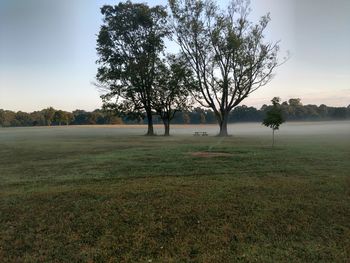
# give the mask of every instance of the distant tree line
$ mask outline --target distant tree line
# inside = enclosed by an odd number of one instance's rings
[[[98,109],[91,112],[86,111],[82,110],[77,110],[70,112],[59,110],[50,107],[40,111],[36,111],[29,113],[21,111],[16,112],[5,110],[0,109],[0,126],[5,127],[35,126],[47,126],[70,125],[89,125],[100,124],[123,124],[122,119],[109,112],[103,111]]]
[[[147,124],[147,118],[130,118],[127,116],[117,116],[116,112],[98,109],[90,112],[82,110],[77,110],[70,112],[59,110],[50,107],[39,111],[28,113],[21,111],[16,112],[0,109],[0,126],[5,127],[36,126],[82,125],[121,124]],[[288,121],[310,121],[333,120],[341,120],[350,119],[350,105],[346,107],[330,107],[323,104],[319,105],[303,105],[300,99],[291,99],[280,104],[284,119]],[[185,111],[179,111],[175,113],[173,118],[172,123],[177,124],[217,124],[217,120],[214,112],[210,109],[205,109],[200,107],[196,107]],[[242,105],[235,108],[230,113],[228,123],[243,122],[261,122],[265,117],[267,112],[271,109],[272,105],[264,105],[259,109]],[[162,116],[154,111],[153,116],[153,122],[156,124],[163,124]]]

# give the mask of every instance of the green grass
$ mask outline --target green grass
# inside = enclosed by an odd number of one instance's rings
[[[281,134],[277,139],[276,149],[270,149],[270,136],[237,136],[221,139],[214,137],[173,136],[168,138],[158,136],[150,138],[136,135],[116,134],[105,129],[83,128],[77,131],[73,128],[39,129],[0,129],[0,262],[150,262],[247,262],[350,262],[350,142],[348,134],[291,136]],[[209,150],[230,153],[231,156],[207,158],[191,156],[192,152]]]

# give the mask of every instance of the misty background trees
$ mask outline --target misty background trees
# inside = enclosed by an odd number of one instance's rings
[[[300,99],[295,98],[280,103],[280,107],[282,112],[283,118],[287,121],[317,121],[340,120],[350,120],[350,104],[346,107],[332,107],[322,104],[318,106],[311,104],[303,105]],[[130,124],[147,124],[147,118],[139,119],[129,118],[126,116],[122,117],[118,116],[115,112],[102,109],[97,109],[93,111],[76,110],[72,112],[63,111],[69,115],[68,121],[68,125]],[[56,126],[60,124],[59,120],[53,117],[49,120],[45,119],[53,115],[46,115],[47,109],[28,113],[21,111],[16,112],[7,110],[0,109],[0,127],[39,126],[47,126],[49,122],[51,125]],[[176,112],[172,120],[173,124],[217,124],[215,114],[212,110],[199,107]],[[272,105],[264,105],[259,109],[243,105],[237,107],[230,113],[228,123],[245,122],[262,122],[268,110],[271,109]],[[161,117],[154,112],[152,119],[155,124],[163,124]],[[66,125],[66,119],[61,121],[61,125]],[[52,108],[54,112],[53,116],[58,116],[55,114],[57,110]]]

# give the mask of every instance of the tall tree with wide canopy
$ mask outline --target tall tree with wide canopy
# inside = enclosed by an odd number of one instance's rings
[[[167,27],[167,14],[164,7],[160,6],[150,7],[145,4],[135,4],[128,1],[114,6],[106,5],[101,8],[101,12],[104,17],[97,41],[97,51],[99,58],[97,62],[99,65],[97,76],[98,85],[104,88],[106,92],[101,96],[105,105],[114,107],[118,111],[125,114],[129,113],[139,117],[145,112],[148,122],[148,128],[147,135],[153,135],[152,106],[152,97],[154,81],[156,72],[155,67],[160,55],[164,48],[164,37],[168,35],[169,31]]]
[[[153,95],[153,107],[156,112],[162,119],[164,126],[164,136],[170,136],[170,123],[177,112],[189,109],[190,101],[190,91],[194,88],[195,84],[193,78],[192,73],[187,64],[182,58],[174,55],[167,55],[164,59],[160,60],[157,66],[157,73]]]
[[[268,43],[264,41],[264,32],[270,20],[269,16],[263,16],[256,25],[248,21],[249,7],[248,2],[243,0],[233,0],[225,11],[220,10],[213,0],[169,0],[170,7],[172,12],[172,24],[175,34],[174,38],[181,48],[183,54],[190,64],[198,83],[198,93],[194,94],[198,102],[203,106],[213,110],[220,128],[219,136],[228,136],[227,125],[230,111],[239,104],[253,92],[265,85],[271,80],[273,71],[278,65],[277,55],[279,48],[278,43]]]

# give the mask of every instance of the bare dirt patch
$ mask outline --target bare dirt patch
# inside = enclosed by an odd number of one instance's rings
[[[203,151],[201,152],[191,152],[190,155],[197,157],[207,158],[218,157],[228,157],[232,156],[232,154],[224,152],[215,152]]]

